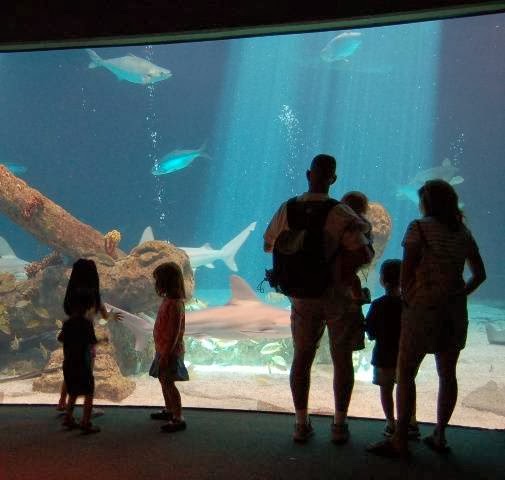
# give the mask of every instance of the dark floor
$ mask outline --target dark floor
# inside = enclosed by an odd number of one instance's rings
[[[307,445],[296,445],[291,440],[293,417],[289,415],[246,412],[186,409],[188,430],[174,434],[160,433],[159,423],[149,419],[150,408],[107,408],[104,416],[95,421],[103,430],[95,435],[85,436],[76,431],[63,431],[53,406],[17,406],[1,405],[0,410],[0,480],[31,479],[35,480],[58,479],[114,480],[167,479],[228,479],[239,480],[262,479],[457,479],[505,479],[505,432],[452,427],[447,435],[453,450],[451,454],[442,456],[430,451],[420,441],[412,444],[413,455],[409,461],[398,461],[379,458],[365,452],[366,444],[381,438],[383,422],[361,419],[350,419],[352,439],[346,446],[336,446],[330,442],[330,417],[311,417],[316,433]],[[432,426],[422,425],[422,434],[430,433]]]

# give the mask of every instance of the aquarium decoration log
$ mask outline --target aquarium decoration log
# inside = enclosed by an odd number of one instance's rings
[[[110,240],[92,227],[78,220],[64,209],[14,175],[4,166],[0,164],[0,210],[19,226],[30,233],[41,242],[52,247],[57,251],[73,258],[95,256],[103,256],[110,257]],[[118,256],[124,256],[123,252],[116,248],[113,253]]]

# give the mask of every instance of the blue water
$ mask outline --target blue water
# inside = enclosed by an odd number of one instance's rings
[[[271,259],[262,252],[262,233],[279,203],[306,188],[305,171],[313,155],[323,151],[337,156],[339,178],[331,193],[338,197],[351,188],[361,190],[387,208],[393,219],[393,232],[384,257],[401,256],[401,240],[407,223],[419,214],[415,203],[396,196],[396,189],[410,180],[419,171],[439,164],[448,157],[465,180],[457,188],[488,267],[489,279],[478,295],[499,301],[505,266],[497,240],[503,238],[505,199],[503,191],[505,139],[500,133],[505,123],[505,61],[499,46],[504,44],[505,15],[487,16],[359,30],[362,44],[346,61],[324,63],[319,52],[338,32],[330,32],[167,45],[120,47],[96,49],[104,59],[134,54],[172,71],[173,77],[149,87],[120,81],[106,69],[88,69],[89,58],[84,49],[1,54],[0,161],[19,163],[29,168],[22,178],[77,217],[103,232],[116,228],[123,234],[121,247],[127,251],[136,245],[145,226],[152,225],[156,237],[184,247],[197,247],[207,242],[218,249],[254,220],[258,226],[236,256],[240,274],[255,287]],[[49,252],[46,248],[1,215],[0,231],[22,259],[35,260]],[[210,158],[198,158],[186,169],[155,178],[150,172],[156,161],[174,149],[196,149],[203,145]],[[196,274],[198,288],[226,288],[230,271],[220,261],[213,270],[200,267]]]

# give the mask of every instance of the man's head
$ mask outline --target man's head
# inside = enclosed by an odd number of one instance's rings
[[[310,168],[306,173],[309,184],[309,191],[315,193],[328,193],[330,187],[336,180],[336,161],[334,157],[326,154],[319,154],[313,158]]]

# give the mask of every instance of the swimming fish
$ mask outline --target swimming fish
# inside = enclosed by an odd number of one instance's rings
[[[154,64],[149,61],[131,54],[122,57],[107,59],[102,59],[93,49],[86,49],[91,61],[88,68],[103,67],[110,71],[120,80],[125,80],[132,83],[146,85],[153,84],[167,79],[172,77],[172,73],[167,69]]]
[[[335,37],[327,43],[320,53],[321,58],[325,63],[330,63],[343,60],[348,62],[350,57],[355,53],[362,44],[361,33],[357,32],[343,32]]]
[[[41,343],[38,349],[40,352],[44,360],[47,360],[49,356],[49,352],[45,346]]]
[[[210,158],[208,155],[203,152],[204,147],[203,145],[200,149],[177,150],[168,153],[161,158],[157,164],[152,167],[151,172],[154,176],[159,176],[174,172],[185,168],[191,164],[195,158],[201,157]]]
[[[20,342],[22,340],[15,335],[13,340],[10,343],[10,348],[12,351],[16,351],[19,350]]]
[[[281,349],[281,344],[278,342],[272,342],[274,343],[269,343],[263,346],[261,350],[260,349],[260,354],[265,355],[269,355],[275,353]]]
[[[426,181],[434,179],[442,179],[452,185],[457,185],[463,183],[464,178],[458,175],[456,175],[459,169],[451,163],[449,159],[445,158],[440,166],[430,168],[419,171],[407,184],[397,187],[396,196],[399,197],[405,197],[417,205],[419,201],[418,191]]]
[[[7,162],[0,162],[0,164],[5,166],[10,172],[16,175],[18,175],[26,173],[27,169],[27,167],[23,165],[15,163]]]

